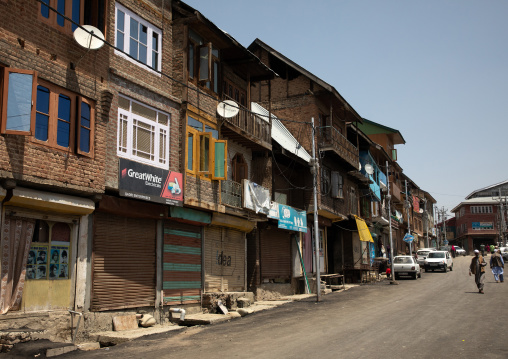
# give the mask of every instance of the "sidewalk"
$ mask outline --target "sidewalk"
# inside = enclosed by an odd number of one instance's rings
[[[185,320],[178,323],[170,323],[162,325],[157,325],[147,328],[140,327],[133,330],[100,332],[91,334],[93,341],[76,345],[69,343],[56,343],[45,340],[32,341],[15,345],[12,351],[8,353],[13,358],[22,358],[31,357],[46,358],[57,356],[75,350],[95,350],[105,346],[111,346],[137,339],[143,337],[173,331],[184,330],[187,326],[206,325],[211,325],[232,320],[233,319],[278,307],[294,301],[309,300],[315,300],[316,294],[299,294],[295,295],[282,297],[276,300],[258,301],[248,307],[230,311],[228,314],[191,314],[185,316]],[[346,284],[344,289],[337,290],[336,292],[341,292],[359,285],[357,284]]]

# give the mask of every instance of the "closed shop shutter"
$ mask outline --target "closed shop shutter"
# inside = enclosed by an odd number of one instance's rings
[[[245,270],[246,266],[245,245],[245,233],[241,231],[230,228],[211,226],[205,228],[205,292],[212,292],[239,291],[245,291]]]
[[[92,280],[92,292],[91,309],[95,311],[148,306],[154,306],[156,294],[156,220],[130,218],[97,212],[94,217],[94,224]]]
[[[179,304],[200,303],[201,299],[202,277],[202,270],[201,266],[202,260],[202,227],[194,225],[172,221],[165,221],[164,226],[163,272],[163,296],[164,304]]]
[[[291,236],[289,232],[276,229],[262,230],[260,239],[261,245],[260,252],[261,274],[261,280],[266,279],[291,279]]]

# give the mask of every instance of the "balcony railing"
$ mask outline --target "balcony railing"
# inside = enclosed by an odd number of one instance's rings
[[[221,204],[237,208],[242,208],[242,184],[240,183],[229,180],[221,180]]]
[[[358,150],[345,136],[341,134],[338,130],[331,126],[324,126],[319,128],[319,145],[320,149],[332,149],[341,157],[354,167],[358,169],[359,159],[359,154]]]
[[[271,127],[269,121],[255,114],[240,104],[236,101],[239,107],[239,111],[238,114],[232,117],[223,119],[228,123],[247,134],[253,137],[254,139],[263,144],[267,144],[271,146]],[[223,95],[223,100],[234,100],[227,95]]]

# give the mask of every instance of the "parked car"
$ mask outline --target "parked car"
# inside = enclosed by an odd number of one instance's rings
[[[394,257],[393,264],[394,278],[397,279],[401,276],[410,276],[414,279],[421,278],[421,271],[420,266],[415,259],[411,256],[407,255],[408,256],[398,256]]]
[[[451,254],[447,251],[432,251],[434,252],[429,252],[428,256],[424,262],[424,267],[426,272],[430,270],[434,271],[434,270],[438,269],[447,272],[449,268],[451,272],[453,269],[453,260]]]
[[[466,256],[466,251],[462,248],[458,246],[455,246],[456,255],[458,256],[459,255]]]
[[[417,262],[422,268],[424,266],[424,262],[428,255],[430,251],[435,251],[435,248],[421,248],[416,252],[416,256]]]
[[[508,247],[500,247],[499,249],[504,261],[505,261],[505,264],[508,259]]]

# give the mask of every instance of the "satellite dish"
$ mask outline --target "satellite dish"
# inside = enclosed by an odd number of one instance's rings
[[[358,171],[361,171],[362,167],[362,165],[360,161],[359,164]]]
[[[420,215],[421,214],[425,211],[421,208],[419,210]]]
[[[363,167],[365,167],[365,171],[370,175],[372,175],[374,172],[373,166],[369,164],[367,164]]]
[[[101,48],[104,44],[104,36],[100,30],[95,27],[91,25],[84,25],[81,27],[77,27],[73,34],[76,42],[81,46],[89,50],[96,50]]]
[[[239,110],[239,106],[238,105],[235,101],[230,100],[226,100],[221,102],[220,102],[217,107],[217,112],[221,117],[228,118],[233,117],[238,114]]]

